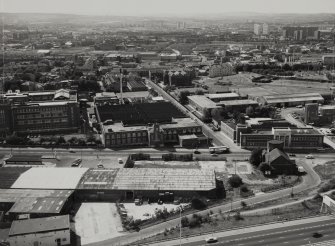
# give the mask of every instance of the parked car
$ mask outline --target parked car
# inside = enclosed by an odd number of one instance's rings
[[[308,159],[314,159],[314,156],[310,154],[308,155],[306,155],[305,158]]]
[[[295,157],[296,155],[297,154],[290,153],[289,156],[291,157]]]
[[[98,168],[104,168],[104,167],[101,163],[100,165],[99,163]]]
[[[196,150],[192,153],[196,154],[200,154],[200,151]]]

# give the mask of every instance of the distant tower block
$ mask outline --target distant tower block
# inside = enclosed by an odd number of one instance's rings
[[[310,103],[305,105],[305,122],[306,124],[315,123],[315,121],[317,121],[319,117],[318,115],[319,107],[318,103]]]

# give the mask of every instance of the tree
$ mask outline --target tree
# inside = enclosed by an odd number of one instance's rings
[[[183,105],[187,104],[188,102],[188,97],[190,94],[190,92],[186,90],[185,91],[181,91],[179,94],[179,102]]]
[[[259,166],[262,160],[262,149],[254,149],[251,153],[249,160],[251,164],[257,167]]]
[[[242,179],[237,175],[232,175],[228,180],[229,185],[234,188],[239,188],[243,183]]]
[[[65,138],[61,136],[57,139],[56,144],[58,145],[66,143],[65,139],[63,139]]]
[[[25,138],[14,135],[10,135],[12,136],[8,136],[6,139],[6,143],[10,145],[20,145],[25,143],[26,141],[26,139]]]
[[[266,173],[271,172],[272,168],[271,167],[268,163],[264,162],[263,162],[258,166],[260,167],[258,167],[260,171],[261,171],[265,174],[268,174]]]
[[[204,95],[204,91],[202,90],[198,89],[195,91],[195,95]]]
[[[248,106],[246,109],[246,115],[248,115],[250,117],[254,116],[254,108],[252,106]]]

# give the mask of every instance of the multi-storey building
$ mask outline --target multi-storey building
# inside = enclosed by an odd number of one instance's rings
[[[80,117],[79,112],[79,105],[75,102],[70,102],[62,101],[60,102],[54,102],[32,103],[17,105],[12,105],[12,130],[16,132],[25,133],[64,132],[70,132],[77,131],[79,126]]]

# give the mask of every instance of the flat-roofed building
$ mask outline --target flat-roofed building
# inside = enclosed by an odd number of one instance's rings
[[[176,118],[175,120],[174,118],[170,124],[164,124],[160,125],[160,128],[162,132],[163,138],[162,140],[164,144],[168,143],[176,143],[180,140],[179,136],[193,134],[199,135],[202,134],[202,128],[198,123],[193,120],[189,118]]]
[[[206,114],[208,114],[206,111],[209,111],[209,113],[209,115],[211,110],[216,109],[218,109],[223,108],[219,106],[214,102],[208,98],[204,95],[194,95],[192,96],[188,96],[189,104],[192,108],[193,108],[198,112],[199,112],[202,117],[205,118]]]
[[[96,93],[95,98],[94,96],[94,101],[95,105],[114,104],[119,104],[119,99],[115,93],[113,92],[102,92],[100,93]]]
[[[250,133],[241,133],[240,138],[240,144],[242,148],[250,149],[257,148],[267,148],[267,142],[271,140],[277,140],[282,141],[284,145],[284,149],[308,149],[312,150],[314,149],[323,148],[323,142],[324,136],[312,128],[302,128],[280,127],[273,127],[271,131],[269,130],[255,130]]]
[[[38,166],[43,165],[42,160],[42,156],[40,155],[14,155],[4,160],[4,165],[9,166]]]
[[[253,100],[248,99],[244,99],[242,100],[236,100],[220,101],[220,102],[216,104],[223,107],[228,111],[231,112],[235,111],[239,111],[241,112],[246,110],[246,108],[250,106],[255,108],[256,107],[260,104],[259,103]]]
[[[42,245],[55,246],[71,246],[70,226],[70,222],[69,215],[61,215],[63,216],[58,216],[43,218],[23,220],[14,221],[11,226],[8,237],[8,240],[11,246],[23,246],[21,245],[30,246]]]
[[[265,105],[270,105],[278,107],[287,107],[300,105],[304,105],[308,103],[321,103],[321,105],[324,101],[324,98],[318,93],[302,93],[300,94],[287,94],[269,95],[263,96],[259,98],[260,102],[261,103]]]
[[[109,124],[108,123],[102,125],[103,142],[106,147],[110,147],[131,146],[135,145],[139,146],[142,145],[146,146],[149,144],[148,131],[147,126],[124,126],[123,123],[119,123]]]
[[[35,103],[31,103],[20,105],[12,105],[13,123],[13,131],[23,133],[39,133],[74,132],[78,131],[79,127],[80,120],[79,113],[79,106],[77,102],[65,101],[50,101],[52,102]]]
[[[232,100],[236,100],[240,98],[240,96],[236,93],[231,92],[233,93],[226,93],[210,94],[205,94],[205,96],[214,102],[227,101]]]

